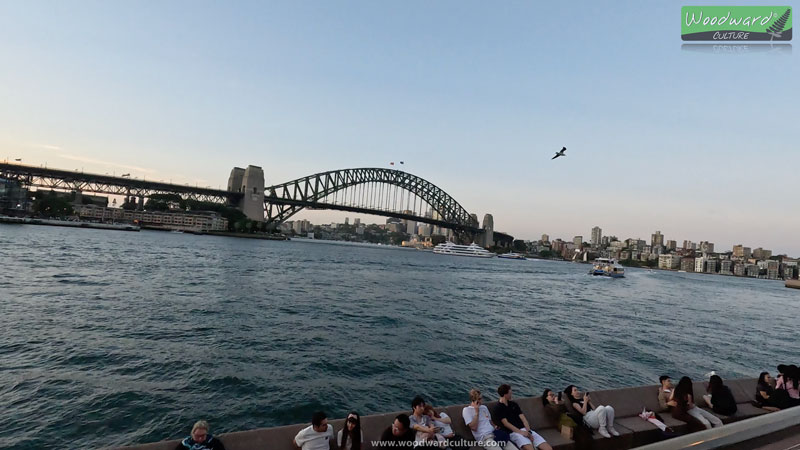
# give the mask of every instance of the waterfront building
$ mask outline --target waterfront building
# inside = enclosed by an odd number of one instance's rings
[[[668,269],[672,270],[680,268],[681,258],[678,254],[662,254],[658,256],[658,267],[662,269]]]
[[[759,276],[760,272],[760,267],[756,264],[746,264],[745,267],[745,273],[747,277],[752,277],[756,278]]]
[[[733,267],[733,274],[736,276],[745,276],[746,274],[745,268],[745,264],[743,263],[735,263]]]
[[[709,273],[713,274],[717,272],[718,259],[710,258],[706,260],[706,262],[705,273]]]
[[[612,241],[609,246],[611,248],[615,249],[620,250],[623,248],[625,248],[625,243],[620,241]]]
[[[583,241],[583,237],[581,236],[574,236],[573,240],[573,244],[576,248],[580,248],[582,245]]]
[[[779,279],[779,262],[774,260],[768,260],[766,264],[767,276],[768,279],[776,280]]]
[[[592,247],[597,247],[601,246],[602,242],[602,229],[598,226],[596,226],[592,228],[591,233],[591,239],[590,244],[591,242]]]
[[[733,246],[733,257],[743,261],[749,259],[751,256],[751,248],[742,246],[744,245],[739,244]]]
[[[157,228],[204,232],[209,231],[222,231],[227,230],[228,220],[214,212],[190,211],[135,211],[91,205],[81,205],[75,207],[75,211],[82,219],[95,220],[105,222],[120,222],[137,223],[142,226]]]
[[[659,230],[655,232],[655,233],[651,235],[651,247],[662,246],[664,245],[664,237]]]
[[[788,264],[784,265],[784,267],[783,276],[785,280],[788,280],[797,278],[797,267],[796,263],[794,264]]]
[[[695,266],[695,258],[693,257],[685,257],[681,258],[681,263],[680,270],[682,270],[686,272],[694,272]]]
[[[720,269],[719,273],[723,275],[732,275],[732,271],[733,263],[731,260],[727,259],[720,261]]]
[[[701,256],[702,257],[696,257],[695,260],[695,264],[694,271],[700,273],[701,273],[705,272],[706,260],[706,258]]]
[[[674,240],[667,240],[666,243],[666,250],[669,251],[675,251],[677,248],[677,242]]]
[[[600,241],[601,243],[601,247],[606,247],[610,245],[611,240],[609,236],[602,236]]]
[[[299,235],[307,233],[310,229],[311,225],[308,220],[302,219],[304,220],[297,220],[293,222],[293,229],[294,233]]]
[[[7,214],[24,213],[27,209],[28,204],[27,197],[27,191],[22,187],[20,183],[14,180],[9,180],[0,178],[0,213]]]

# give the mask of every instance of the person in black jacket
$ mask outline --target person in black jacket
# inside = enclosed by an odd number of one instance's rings
[[[191,435],[180,442],[175,450],[225,450],[224,446],[220,440],[214,437],[209,432],[209,425],[205,420],[200,420],[195,423],[191,431]]]
[[[726,416],[730,416],[736,413],[737,409],[736,402],[729,388],[723,384],[723,381],[719,375],[711,375],[707,389],[708,395],[703,396],[706,401],[714,412]]]

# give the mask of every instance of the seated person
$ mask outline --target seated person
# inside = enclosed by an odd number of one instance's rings
[[[541,450],[552,450],[552,447],[538,434],[532,429],[517,403],[512,400],[512,389],[508,384],[504,384],[498,387],[499,402],[495,407],[492,416],[494,422],[503,427],[506,432],[510,434],[510,440],[519,448],[523,450],[534,450],[534,447]]]
[[[437,413],[432,405],[426,403],[425,408],[425,414],[430,417],[436,432],[437,440],[441,441],[454,439],[456,435],[451,426],[452,422],[451,418],[443,411],[441,413]]]
[[[575,428],[577,425],[575,421],[567,414],[567,409],[559,394],[557,397],[556,393],[549,389],[545,389],[542,395],[542,402],[545,409],[545,413],[552,423],[556,424],[559,431],[563,427]]]
[[[788,394],[784,391],[776,391],[773,386],[773,380],[769,373],[770,372],[762,372],[759,377],[756,388],[755,402],[762,408],[776,410],[783,409],[788,407]]]
[[[678,384],[675,388],[670,399],[676,401],[676,406],[672,408],[672,414],[674,418],[688,423],[691,431],[695,431],[701,428],[696,425],[697,421],[701,424],[702,428],[709,429],[719,427],[723,425],[721,420],[709,412],[695,406],[693,399],[693,395],[692,380],[688,377],[684,376],[680,380]]]
[[[176,448],[176,450],[225,450],[225,448],[221,441],[208,433],[209,429],[209,424],[203,420],[198,420],[193,426],[190,436],[181,441]]]
[[[337,438],[337,449],[342,450],[361,450],[363,443],[363,433],[361,429],[360,416],[355,411],[351,411],[347,417],[343,429],[338,431]]]
[[[672,407],[676,406],[676,402],[670,399],[674,387],[670,377],[667,375],[662,375],[659,379],[661,386],[659,390],[658,397],[659,404],[662,411],[670,411]]]
[[[709,406],[715,413],[727,416],[730,416],[736,413],[737,409],[736,402],[729,388],[723,384],[723,381],[719,375],[711,375],[707,389],[708,394],[703,396]]]
[[[399,442],[408,443],[409,447],[407,448],[412,448],[415,441],[416,432],[410,428],[410,422],[409,417],[405,414],[399,414],[395,419],[392,425],[383,431],[378,448],[393,448],[400,447]]]
[[[581,399],[581,394],[576,386],[570,385],[563,391],[566,396],[566,401],[569,402],[574,410],[581,415],[584,424],[593,429],[597,429],[599,434],[604,437],[619,436],[618,432],[614,427],[614,417],[615,413],[613,407],[600,405],[596,407],[592,404],[589,393],[584,393]]]
[[[436,439],[435,432],[435,428],[429,415],[425,414],[426,405],[424,400],[421,396],[417,396],[411,401],[412,413],[409,417],[410,421],[410,428],[416,432],[416,442],[423,442],[430,441]]]
[[[778,365],[779,374],[776,380],[776,390],[784,390],[788,395],[787,405],[794,406],[800,405],[800,369],[795,365],[791,365],[787,366],[783,365]]]
[[[486,447],[493,447],[492,444],[484,444],[501,441],[505,441],[508,438],[507,433],[499,429],[492,421],[488,408],[482,404],[482,396],[480,391],[473,388],[470,392],[470,404],[462,409],[462,416],[465,423],[470,429],[473,435],[474,439]],[[504,449],[517,449],[513,444],[506,444]]]
[[[328,450],[334,448],[334,438],[333,427],[327,422],[327,418],[324,412],[319,411],[313,414],[311,425],[299,431],[293,441],[294,448],[305,450]]]

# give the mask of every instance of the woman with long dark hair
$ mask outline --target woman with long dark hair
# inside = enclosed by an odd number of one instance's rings
[[[693,390],[692,381],[689,377],[685,376],[680,379],[678,384],[675,388],[669,400],[676,400],[676,406],[672,408],[672,414],[674,418],[689,423],[691,428],[709,429],[722,426],[721,420],[712,414],[700,408],[695,406],[693,398]],[[698,421],[702,428],[696,425]]]
[[[566,401],[571,406],[574,411],[582,416],[584,424],[593,429],[597,429],[599,434],[607,438],[614,436],[620,436],[614,426],[614,417],[615,413],[613,407],[601,405],[595,407],[591,401],[589,393],[584,393],[582,396],[577,387],[573,385],[569,385],[564,391],[566,395]]]
[[[361,450],[363,441],[363,436],[361,428],[360,417],[358,413],[352,410],[348,415],[342,430],[339,430],[337,437],[337,448],[340,450]]]
[[[720,376],[716,375],[711,375],[707,389],[707,395],[704,395],[705,400],[714,412],[721,415],[730,416],[736,413],[737,409],[736,402],[729,388],[725,386]]]
[[[564,403],[556,393],[549,389],[545,389],[542,395],[542,401],[546,414],[552,423],[556,423],[560,432],[563,426],[574,428],[578,425],[567,413],[567,409]]]
[[[776,380],[776,390],[784,390],[788,395],[787,402],[788,406],[795,406],[800,405],[800,369],[795,365],[791,365],[787,366],[783,365],[778,365],[779,374]]]

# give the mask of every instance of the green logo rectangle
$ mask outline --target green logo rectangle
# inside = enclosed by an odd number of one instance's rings
[[[788,6],[682,6],[681,11],[681,36],[683,41],[790,41],[792,36],[792,8]]]

